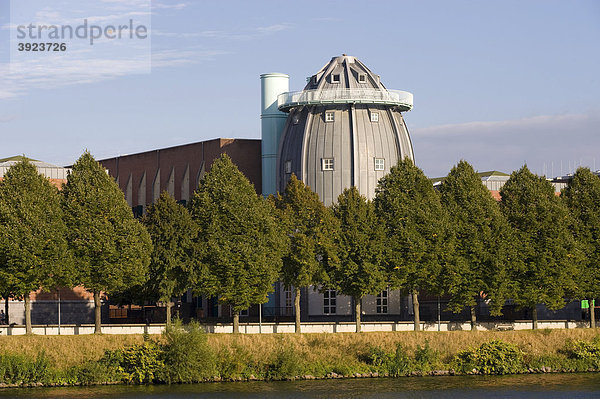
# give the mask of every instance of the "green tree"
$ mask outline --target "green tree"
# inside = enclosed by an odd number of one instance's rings
[[[0,229],[2,233],[0,237],[0,280],[3,286],[3,291],[25,300],[25,317],[26,331],[29,335],[32,331],[31,320],[30,292],[40,289],[46,290],[69,285],[72,272],[72,265],[65,236],[66,231],[58,191],[46,178],[38,173],[36,167],[24,158],[9,169],[0,185]]]
[[[392,269],[391,278],[393,285],[409,292],[412,296],[414,315],[415,331],[420,330],[420,320],[418,296],[420,290],[425,290],[431,293],[439,292],[439,279],[443,265],[447,256],[452,253],[452,240],[447,224],[447,216],[440,202],[439,194],[435,191],[432,183],[410,159],[406,158],[390,169],[390,173],[379,181],[374,202],[377,215],[386,228],[387,242],[385,256],[388,268]]]
[[[283,257],[283,263],[281,277],[284,284],[295,289],[294,305],[295,309],[295,332],[301,333],[300,310],[301,289],[313,285],[318,285],[327,280],[325,272],[327,266],[336,262],[337,258],[334,240],[336,228],[331,210],[324,206],[315,193],[294,175],[292,175],[283,195],[275,198],[275,207],[281,211],[281,223],[288,238],[286,250]]]
[[[496,200],[492,197],[471,165],[465,161],[460,161],[450,172],[441,186],[441,201],[447,212],[456,240],[452,260],[446,264],[444,272],[444,291],[450,295],[449,309],[457,313],[466,307],[470,307],[472,328],[474,332],[476,321],[475,307],[482,292],[491,302],[492,315],[501,315],[501,309],[507,297],[507,265],[513,257],[512,251],[511,230]]]
[[[95,333],[101,333],[101,293],[110,294],[144,282],[152,250],[152,244],[148,233],[142,224],[136,220],[121,191],[116,183],[87,150],[75,163],[63,189],[64,214],[67,227],[67,237],[75,259],[78,282],[94,294],[95,312]]]
[[[600,243],[600,178],[593,173],[587,168],[579,168],[563,192],[561,196],[569,209],[573,220],[570,225],[573,234],[583,254],[579,284],[579,294],[582,299],[588,299],[590,304],[590,328],[596,328],[594,309],[591,305],[593,300],[600,297]]]
[[[192,264],[194,253],[194,240],[197,235],[197,228],[186,208],[178,203],[168,192],[163,192],[155,203],[148,207],[148,211],[143,220],[153,242],[153,249],[149,266],[148,279],[144,287],[144,291],[148,297],[156,301],[166,302],[166,321],[169,326],[171,319],[172,297],[183,295],[189,287],[193,285],[193,268]]]
[[[239,312],[255,304],[266,303],[268,293],[273,292],[273,285],[278,279],[284,247],[281,230],[276,222],[273,206],[263,198],[257,195],[252,185],[233,163],[228,156],[224,154],[212,164],[210,172],[206,174],[190,203],[190,212],[199,227],[199,243],[204,249],[199,265],[200,270],[197,274],[201,276],[195,290],[209,295],[218,296],[219,301],[230,305],[233,311],[233,333],[239,332]]]
[[[376,215],[373,204],[358,192],[356,186],[344,190],[333,207],[333,212],[340,225],[340,230],[338,242],[338,249],[340,256],[340,262],[332,265],[328,272],[331,287],[344,294],[352,297],[355,305],[355,312],[356,332],[361,332],[361,302],[364,295],[376,295],[388,286],[389,274],[384,264],[383,253],[385,242],[385,232]]]
[[[544,178],[531,173],[526,165],[514,172],[501,190],[501,208],[515,233],[518,256],[510,265],[510,278],[514,285],[512,296],[517,303],[532,310],[533,328],[537,330],[537,304],[542,303],[552,310],[564,307],[566,297],[575,292],[576,262],[576,251],[574,239],[568,228],[570,222],[567,207],[556,197],[553,185]]]

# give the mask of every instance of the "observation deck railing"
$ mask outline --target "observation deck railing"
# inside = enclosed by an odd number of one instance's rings
[[[400,107],[402,111],[408,111],[412,109],[413,105],[413,94],[405,91],[370,88],[352,88],[350,89],[336,89],[306,90],[295,92],[289,92],[283,93],[278,96],[278,110],[288,113],[291,108],[304,105],[337,104],[353,103],[364,104],[380,104]]]

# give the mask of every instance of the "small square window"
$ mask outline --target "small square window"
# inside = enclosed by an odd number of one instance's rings
[[[332,74],[331,77],[331,83],[340,83],[340,74]]]
[[[359,74],[358,77],[358,82],[361,83],[366,83],[367,79],[366,78],[366,74]]]
[[[326,112],[325,115],[325,122],[333,122],[335,119],[335,113],[333,112]]]
[[[292,172],[292,164],[291,160],[287,160],[284,165],[285,173],[287,174],[291,174]]]
[[[324,298],[323,307],[323,313],[326,314],[336,314],[336,302],[337,292],[334,290],[326,290],[323,294],[323,300]]]
[[[370,118],[371,122],[378,122],[379,120],[379,113],[377,112],[371,112],[370,114]]]
[[[292,119],[292,123],[295,125],[299,123],[300,117],[299,115],[294,115]]]
[[[386,289],[378,294],[376,298],[376,311],[379,315],[380,314],[388,313],[388,290]]]
[[[383,171],[385,168],[385,162],[383,158],[375,158],[374,162],[375,170],[378,171]]]
[[[325,171],[330,171],[334,170],[334,159],[332,158],[322,158],[322,170]]]

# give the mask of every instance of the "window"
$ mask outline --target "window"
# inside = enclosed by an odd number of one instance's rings
[[[248,316],[249,314],[249,310],[247,309],[243,310],[242,309],[239,313],[240,316]]]
[[[322,170],[325,171],[333,171],[334,169],[334,159],[332,158],[323,158],[322,161]]]
[[[335,119],[335,113],[333,112],[326,112],[325,115],[325,122],[333,122]]]
[[[374,161],[374,167],[376,171],[383,171],[385,168],[385,162],[383,158],[375,158]]]
[[[358,82],[361,83],[366,83],[367,79],[366,81],[366,74],[359,74],[358,77]]]
[[[376,312],[379,314],[384,314],[388,313],[388,290],[386,289],[378,294],[376,298]]]
[[[289,315],[288,316],[293,314],[293,297],[291,287],[286,287],[284,291],[285,315]]]
[[[297,125],[299,123],[300,117],[299,115],[294,115],[292,119],[292,123],[295,125]]]
[[[292,172],[292,164],[291,160],[287,160],[284,165],[285,173],[287,174],[291,174]]]
[[[324,297],[324,301],[323,312],[325,314],[336,314],[336,298],[337,294],[335,290],[327,290],[323,293]]]
[[[331,74],[331,83],[340,83],[340,74]]]
[[[371,112],[370,114],[370,118],[371,122],[378,122],[379,120],[379,113],[377,112]]]

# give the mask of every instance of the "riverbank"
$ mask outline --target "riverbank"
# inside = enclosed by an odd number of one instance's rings
[[[529,399],[561,399],[567,397],[571,399],[600,397],[600,373],[581,373],[579,374],[536,374],[500,376],[465,376],[408,378],[344,379],[309,381],[283,381],[232,383],[173,385],[130,385],[21,389],[0,389],[0,398],[31,398],[102,399],[112,398],[127,399],[138,399],[144,397],[151,397],[157,399],[168,399],[186,397],[209,399],[261,397],[267,399],[285,398],[302,399],[325,398],[329,399],[364,398],[413,399],[417,397],[423,399],[437,399],[444,397],[475,399],[483,397]]]
[[[228,335],[204,334],[197,330],[187,333],[180,329],[169,335],[144,337],[140,335],[62,336],[22,336],[0,337],[0,383],[14,385],[68,385],[122,383],[162,383],[219,381],[346,378],[418,375],[498,374],[588,371],[600,369],[600,334],[590,329],[487,332],[397,332],[379,333]]]

